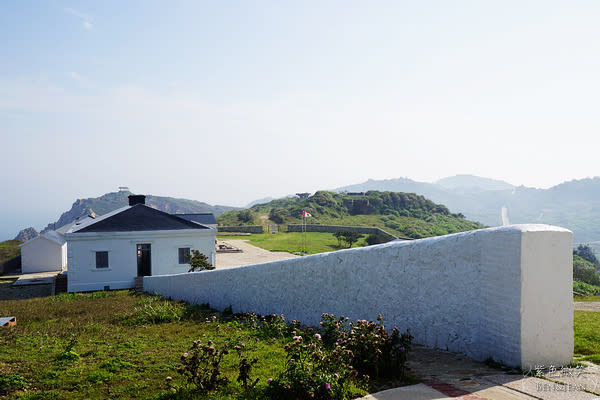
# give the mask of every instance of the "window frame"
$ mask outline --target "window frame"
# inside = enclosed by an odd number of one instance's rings
[[[189,258],[186,259],[185,254],[188,254],[191,258],[191,246],[187,247],[178,247],[178,265],[189,265]],[[185,262],[182,262],[182,258],[183,260]],[[187,253],[184,251],[187,250]],[[183,249],[183,254],[182,252]]]
[[[95,255],[95,269],[100,270],[105,270],[110,268],[109,253],[109,251],[105,250],[102,250],[98,251],[94,251]],[[105,258],[106,264],[104,265],[99,266],[99,255],[101,258],[104,253],[105,254]],[[100,262],[104,260],[100,259]]]

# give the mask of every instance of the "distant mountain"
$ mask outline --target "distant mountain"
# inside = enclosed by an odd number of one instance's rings
[[[369,180],[363,183],[337,188],[335,192],[362,192],[370,190],[387,190],[399,192],[410,192],[422,195],[449,208],[453,212],[460,212],[469,219],[491,226],[501,225],[501,208],[506,207],[510,223],[540,223],[556,225],[568,228],[574,232],[574,243],[582,242],[586,243],[600,241],[600,177],[569,181],[547,189],[539,189],[522,186],[516,187],[506,182],[466,175],[461,175],[442,179],[434,183],[417,182],[406,178],[383,180]],[[595,248],[600,251],[600,246]]]
[[[510,190],[516,187],[515,186],[505,181],[479,177],[472,175],[456,175],[456,176],[444,178],[437,181],[434,183],[447,189],[469,189],[492,190]]]
[[[409,193],[396,193],[384,191],[371,191],[365,194],[342,194],[325,191],[318,191],[312,196],[305,194],[301,197],[290,197],[274,200],[265,204],[259,204],[245,210],[227,212],[217,218],[220,225],[261,224],[297,224],[302,222],[302,212],[307,210],[311,215],[307,222],[312,224],[345,225],[379,227],[398,237],[419,238],[477,229],[483,226],[465,219],[462,215],[451,213],[445,206],[434,203],[422,196]]]
[[[249,203],[245,206],[245,208],[249,208],[253,206],[258,204],[262,204],[267,203],[275,199],[276,198],[270,197],[266,197],[264,198],[255,200]]]
[[[108,193],[96,198],[79,199],[74,202],[70,210],[63,213],[57,221],[49,223],[47,227],[42,230],[42,233],[54,229],[59,228],[77,219],[88,215],[95,216],[102,215],[117,209],[128,205],[128,196],[132,194],[130,191],[121,191]],[[237,209],[236,207],[223,206],[217,205],[213,206],[199,201],[148,195],[146,198],[146,205],[165,212],[172,213],[212,213],[216,216],[220,215],[224,212]]]
[[[40,235],[34,227],[30,227],[24,229],[20,231],[14,239],[23,242],[25,242],[32,239]]]

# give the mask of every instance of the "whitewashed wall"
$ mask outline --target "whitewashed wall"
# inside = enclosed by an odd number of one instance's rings
[[[207,256],[210,262],[214,265],[215,261],[215,246],[216,230],[195,230],[163,231],[88,233],[72,233],[66,234],[68,245],[68,292],[81,291],[103,290],[106,285],[111,289],[122,289],[134,287],[134,280],[137,275],[137,244],[151,243],[151,275],[181,273],[188,272],[189,264],[178,264],[178,248],[187,247],[198,250]],[[109,268],[96,268],[95,251],[108,251]]]
[[[21,252],[22,274],[30,273],[56,271],[60,271],[66,264],[66,244],[62,245],[47,239],[42,236],[40,236],[35,239],[25,244],[21,247]]]
[[[407,242],[392,242],[385,244],[231,269],[144,278],[145,291],[197,303],[208,303],[219,310],[231,305],[234,312],[281,313],[310,325],[318,325],[321,313],[331,313],[357,319],[375,319],[378,314],[382,314],[389,328],[396,324],[402,330],[409,328],[415,337],[415,343],[464,353],[475,359],[484,360],[489,357],[509,365],[530,367],[536,364],[563,365],[572,361],[573,347],[572,256],[572,233],[565,229],[544,225],[514,225]]]

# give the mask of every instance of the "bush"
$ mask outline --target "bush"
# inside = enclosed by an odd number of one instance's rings
[[[224,355],[228,354],[228,350],[225,348],[217,351],[213,341],[209,341],[204,345],[201,340],[196,340],[188,351],[182,354],[180,358],[182,365],[177,371],[187,380],[188,385],[193,386],[193,390],[200,392],[209,392],[227,384],[229,382],[228,378],[221,376],[221,362]]]
[[[340,346],[349,349],[352,353],[352,365],[359,374],[373,377],[386,376],[397,376],[403,378],[405,374],[405,364],[413,337],[408,330],[402,335],[395,326],[391,336],[386,331],[381,314],[377,318],[377,322],[363,320],[359,320],[354,323],[342,316],[338,318],[330,314],[323,314],[321,323],[324,343],[330,348]]]
[[[383,235],[379,234],[370,234],[365,239],[368,245],[374,245],[379,244],[386,243],[391,240],[387,237]]]
[[[573,284],[573,291],[579,294],[586,296],[594,296],[599,294],[600,292],[600,286],[596,286],[592,285],[579,281],[574,281]]]
[[[587,283],[591,285],[600,285],[600,276],[594,264],[582,258],[577,255],[573,255],[573,279],[577,281],[581,281]]]
[[[207,270],[213,270],[216,268],[208,260],[207,256],[197,250],[191,249],[191,255],[186,256],[189,258],[190,270],[189,268],[188,272],[195,272]]]

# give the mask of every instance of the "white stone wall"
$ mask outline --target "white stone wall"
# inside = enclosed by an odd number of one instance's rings
[[[60,271],[65,264],[64,256],[66,255],[66,244],[61,245],[42,236],[38,237],[21,247],[21,252],[22,274],[30,273],[56,271]]]
[[[544,225],[514,225],[406,242],[392,242],[385,244],[231,269],[144,278],[145,291],[197,303],[208,303],[214,308],[223,309],[231,305],[234,312],[283,313],[287,319],[296,319],[310,325],[318,325],[322,313],[344,315],[352,319],[374,319],[381,313],[388,327],[398,326],[401,330],[410,329],[417,343],[463,353],[477,360],[493,359],[508,365],[530,367],[536,364],[563,365],[572,361],[573,345],[572,261],[572,233],[565,229]]]
[[[81,291],[103,290],[106,285],[113,289],[122,289],[134,287],[134,280],[137,275],[137,244],[151,244],[151,275],[182,273],[188,272],[189,264],[178,264],[178,248],[187,247],[198,250],[207,256],[209,261],[214,265],[216,252],[215,247],[216,229],[208,230],[150,231],[144,232],[91,233],[70,233],[66,235],[68,243],[68,292]],[[96,251],[108,251],[109,268],[96,268]]]

